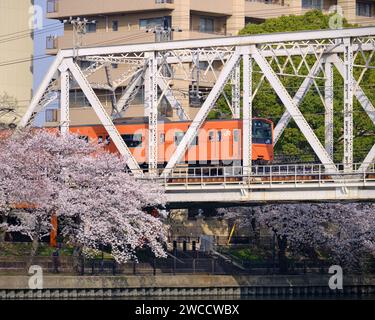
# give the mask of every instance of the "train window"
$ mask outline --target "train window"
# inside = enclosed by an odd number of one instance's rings
[[[103,136],[98,136],[98,144],[102,144],[103,142]]]
[[[83,140],[88,143],[89,141],[89,137],[87,136],[79,136],[79,139]]]
[[[176,133],[175,131],[174,137],[174,141],[176,146],[178,146],[182,140],[184,136],[184,134],[186,133],[177,131]]]
[[[198,145],[199,138],[197,137],[199,136],[195,136],[191,144],[191,146],[195,146]]]
[[[109,145],[111,140],[109,136],[106,136],[105,144],[108,145]]]
[[[233,132],[233,141],[235,142],[239,142],[239,131],[238,129],[234,129]]]
[[[160,133],[159,139],[159,143],[162,144],[166,143],[165,142],[165,133]]]
[[[208,137],[210,142],[214,141],[215,133],[215,131],[209,131],[209,136]]]
[[[270,123],[264,121],[258,120],[254,120],[253,123],[252,136],[253,134],[253,143],[260,144],[272,144],[272,127]]]
[[[126,135],[122,135],[122,137],[124,141],[129,148],[134,148],[141,147],[142,145],[142,134],[124,134]]]
[[[222,138],[222,133],[223,132],[219,131],[217,133],[217,141],[220,142],[221,142]]]

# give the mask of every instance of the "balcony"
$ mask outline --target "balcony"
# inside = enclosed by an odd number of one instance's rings
[[[265,19],[278,17],[282,15],[299,14],[301,13],[301,8],[294,5],[292,8],[287,1],[281,0],[245,0],[245,18],[251,18],[263,20]]]
[[[205,0],[204,0],[190,0],[190,10],[193,12],[208,13],[211,15],[217,15],[228,16],[232,14],[233,13],[233,9],[232,2],[230,1]]]
[[[101,14],[111,14],[129,12],[151,11],[162,10],[172,10],[175,8],[173,0],[144,0],[140,1],[128,0],[124,0],[120,1],[116,0],[78,0],[47,0],[47,18],[53,19],[66,18],[72,16],[91,16]]]

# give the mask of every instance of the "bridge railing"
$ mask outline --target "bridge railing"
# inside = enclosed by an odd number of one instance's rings
[[[337,171],[333,171],[327,170],[323,164],[296,164],[260,165],[252,166],[250,170],[242,166],[194,167],[187,167],[175,168],[168,177],[164,177],[152,178],[159,181],[163,186],[184,185],[235,184],[257,184],[261,185],[280,184],[296,184],[317,183],[321,184],[334,183],[347,184],[355,182],[358,183],[375,182],[375,164],[371,163],[364,172],[359,169],[362,164],[353,164],[351,170],[346,169],[343,164],[336,164]]]

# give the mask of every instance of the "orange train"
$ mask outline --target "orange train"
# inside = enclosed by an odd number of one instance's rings
[[[224,165],[233,163],[233,161],[242,161],[242,120],[212,120],[204,122],[193,142],[186,152],[182,162],[200,166],[217,165]],[[148,123],[143,118],[144,121],[125,119],[115,121],[116,127],[135,158],[140,165],[146,165],[147,161],[148,141]],[[190,121],[180,121],[176,122],[166,122],[158,124],[158,162],[159,166],[165,165],[169,160],[188,129],[191,123]],[[254,118],[252,122],[253,148],[252,146],[252,160],[264,163],[272,161],[274,157],[273,140],[273,124],[271,120],[260,118]],[[71,126],[69,132],[79,134],[82,138],[96,141],[106,144],[105,148],[111,152],[117,152],[116,146],[111,142],[107,132],[102,125],[84,125],[80,126]]]

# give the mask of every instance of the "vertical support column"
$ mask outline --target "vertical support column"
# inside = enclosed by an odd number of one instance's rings
[[[59,69],[60,71],[61,88],[60,101],[60,130],[62,135],[66,135],[69,131],[70,115],[69,96],[70,84],[69,72],[64,63]]]
[[[242,55],[243,57],[243,135],[242,139],[243,151],[243,171],[244,176],[250,176],[252,171],[251,169],[252,163],[252,60],[249,48],[245,48],[248,50],[244,50]]]
[[[325,84],[325,148],[330,157],[333,159],[333,119],[334,115],[333,114],[333,75],[333,64],[330,62],[325,62],[325,73],[326,77]]]
[[[155,176],[157,175],[158,145],[157,137],[158,109],[157,84],[157,61],[156,57],[155,52],[149,52],[145,54],[145,58],[148,59],[148,66],[145,81],[145,116],[148,116],[149,120],[149,129],[148,148],[149,176]]]
[[[236,66],[234,71],[232,75],[232,97],[233,115],[233,119],[240,119],[240,94],[241,96],[240,87],[240,64],[239,62]]]
[[[351,42],[351,38],[344,38],[344,66],[345,70],[344,75],[344,160],[343,158],[344,168],[345,172],[352,172],[353,156],[353,54]]]

